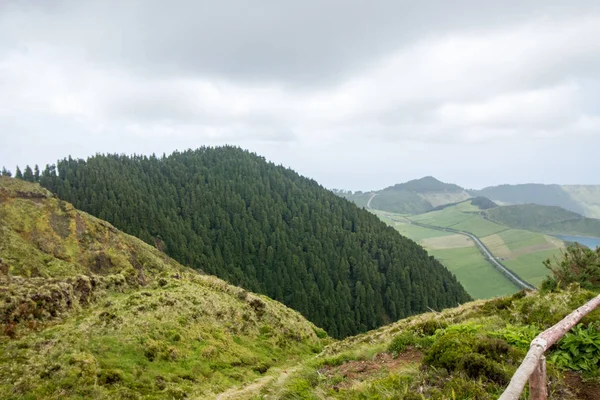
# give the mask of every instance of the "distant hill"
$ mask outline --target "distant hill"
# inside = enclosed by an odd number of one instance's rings
[[[421,214],[449,204],[456,204],[471,197],[483,197],[502,205],[529,204],[536,204],[544,206],[555,206],[591,218],[600,218],[600,185],[565,185],[525,184],[492,186],[479,190],[466,190],[457,185],[442,182],[430,176],[394,185],[384,189],[368,193],[358,192],[357,193],[338,191],[338,194],[354,202],[360,207],[366,207],[371,195],[376,194],[371,203],[371,208],[402,214]],[[589,230],[592,223],[577,223],[577,229]],[[556,229],[562,229],[557,224]]]
[[[371,202],[371,208],[386,211],[402,214],[417,214],[429,211],[432,207],[431,203],[427,201],[424,197],[412,191],[404,190],[388,190],[386,191],[378,192]]]
[[[530,203],[549,206],[557,206],[567,210],[572,211],[585,216],[595,218],[600,218],[600,185],[561,185],[527,184],[520,184],[516,185],[504,185],[488,187],[481,190],[470,190],[469,193],[474,196],[484,196],[496,201],[506,204],[525,204]]]
[[[142,398],[209,398],[226,389],[260,377],[267,371],[317,353],[328,340],[324,331],[306,320],[302,315],[271,299],[228,284],[220,279],[180,265],[155,248],[101,220],[74,208],[38,185],[0,176],[0,399],[85,398],[103,399]]]
[[[418,193],[432,193],[440,192],[459,193],[464,191],[464,189],[457,185],[442,182],[431,176],[427,176],[422,178],[413,180],[386,188],[382,191],[402,191],[400,190],[412,191]]]
[[[514,228],[518,228],[537,231],[552,234],[569,234],[576,235],[600,237],[600,220],[591,218],[584,217],[576,213],[557,206],[546,206],[535,204],[523,204],[519,205],[503,206],[487,210],[486,215],[492,220]]]
[[[462,188],[454,184],[449,184],[442,182],[431,176],[413,180],[386,188],[379,191],[368,193],[359,192],[354,194],[347,192],[339,191],[337,193],[351,201],[355,202],[359,207],[366,207],[369,198],[375,194],[370,203],[371,208],[386,211],[402,214],[419,214],[430,211],[435,208],[443,205],[460,202],[469,198],[471,196]]]
[[[152,156],[97,155],[86,160],[65,159],[43,171],[40,180],[42,185],[76,206],[161,249],[182,264],[198,268],[249,290],[267,295],[295,309],[336,337],[342,337],[382,325],[386,322],[433,308],[440,309],[466,301],[469,297],[453,275],[422,248],[379,220],[376,216],[335,195],[316,182],[249,152],[233,147],[218,147],[177,152],[160,158]]]

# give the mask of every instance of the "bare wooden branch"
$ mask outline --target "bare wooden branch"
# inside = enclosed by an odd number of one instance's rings
[[[547,382],[546,369],[546,358],[542,355],[538,364],[534,371],[529,380],[530,396],[530,400],[547,400],[548,398]]]
[[[558,323],[540,334],[532,342],[530,348],[525,358],[513,376],[508,386],[498,400],[518,400],[528,380],[539,365],[545,351],[559,340],[586,315],[600,305],[600,295],[599,295],[571,313]]]
[[[565,333],[569,331],[573,327],[586,315],[600,305],[600,295],[599,295],[574,311],[558,323],[540,334],[538,338],[544,339],[547,343],[547,347],[550,347],[563,337]]]
[[[525,358],[513,376],[508,386],[504,392],[499,398],[499,400],[518,400],[529,378],[537,367],[542,356],[546,348],[541,344],[537,343],[533,343]]]

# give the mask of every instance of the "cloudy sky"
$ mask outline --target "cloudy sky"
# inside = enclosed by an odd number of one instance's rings
[[[134,0],[119,1],[41,0],[0,0],[0,164],[14,171],[15,165],[52,163],[68,155],[84,158],[97,152],[158,154],[206,145],[234,144],[252,150],[279,164],[287,165],[331,188],[359,190],[376,189],[429,174],[473,189],[493,184],[530,182],[600,184],[600,5],[598,1],[513,0],[499,1],[462,0],[384,1],[322,0],[190,1]]]

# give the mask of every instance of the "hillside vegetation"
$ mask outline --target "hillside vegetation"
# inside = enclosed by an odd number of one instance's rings
[[[551,234],[567,234],[600,237],[600,219],[587,218],[575,213],[556,206],[545,206],[534,204],[525,204],[521,205],[503,206],[487,210],[486,215],[493,220],[511,227],[543,232]]]
[[[526,204],[531,203],[549,206],[556,206],[592,218],[600,218],[600,185],[566,185],[522,184],[516,185],[503,185],[488,187],[481,190],[472,190],[468,192],[475,196],[484,196],[504,204]]]
[[[267,162],[262,158],[237,148],[223,147],[192,150],[161,157],[98,155],[85,160],[65,159],[43,170],[40,183],[66,201],[161,249],[182,264],[198,268],[247,289],[264,294],[295,309],[337,338],[370,329],[399,318],[432,309],[438,310],[467,301],[469,297],[451,273],[411,240],[403,237],[372,214],[337,196],[311,180],[300,176],[293,171]]]
[[[104,222],[74,208],[37,185],[0,176],[0,399],[47,398],[156,398],[207,397],[261,376],[269,371],[317,352],[327,340],[325,332],[306,320],[298,313],[266,297],[250,293],[216,278],[182,266],[154,248]]]
[[[382,220],[395,228],[403,235],[410,238],[422,246],[432,255],[447,267],[457,278],[474,299],[486,299],[515,293],[519,289],[495,268],[489,262],[471,239],[466,236],[420,226],[411,223],[408,218],[396,214],[378,211],[374,211]]]
[[[472,234],[480,239],[494,257],[524,280],[533,285],[538,286],[549,272],[542,264],[547,259],[559,255],[564,243],[557,239],[538,232],[516,229],[492,220],[486,216],[488,212],[497,208],[489,208],[493,203],[483,198],[473,198],[468,200],[439,207],[427,213],[402,217],[404,221],[396,217],[397,222],[391,224],[402,233],[416,241],[434,255],[455,274],[471,296],[475,298],[488,298],[504,294],[513,293],[517,288],[501,274],[493,271],[491,264],[483,257],[474,242],[459,234],[450,235],[442,229],[447,228]],[[424,229],[431,233],[428,238],[423,238],[418,228]],[[428,226],[414,226],[416,222]],[[427,228],[440,227],[442,230]],[[380,216],[385,213],[376,212]]]
[[[533,337],[594,296],[599,289],[598,270],[600,252],[572,246],[557,263],[547,263],[555,275],[544,284],[545,292],[520,292],[510,297],[469,303],[456,308],[410,317],[340,342],[329,340],[325,332],[282,304],[181,265],[158,250],[73,207],[37,185],[14,179],[0,178],[0,397],[4,399],[72,398],[117,399],[182,399],[186,398],[261,399],[496,399],[523,358]],[[560,399],[595,399],[600,392],[599,386],[581,379],[597,379],[600,356],[600,311],[594,311],[548,353],[551,394]]]
[[[368,194],[360,192],[355,193],[340,191],[336,192],[351,201],[355,202],[359,207],[366,207],[366,203],[372,194],[377,194],[371,201],[371,208],[401,214],[419,214],[427,212],[439,206],[451,203],[456,203],[467,199],[471,196],[464,189],[456,185],[444,183],[430,176],[391,186],[378,191],[372,192]]]
[[[258,394],[267,399],[400,399],[408,400],[431,399],[468,399],[487,400],[498,399],[524,357],[534,337],[595,296],[594,292],[571,286],[564,290],[553,292],[520,292],[510,297],[468,303],[458,308],[411,317],[372,331],[330,345],[317,357],[302,363],[293,375],[282,383],[264,386]],[[550,398],[595,400],[600,393],[600,386],[592,382],[586,383],[581,379],[597,379],[600,338],[600,311],[595,311],[561,341],[547,352]],[[522,398],[528,398],[527,387]]]

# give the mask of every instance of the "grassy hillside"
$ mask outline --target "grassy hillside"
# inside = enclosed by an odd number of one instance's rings
[[[483,196],[505,204],[526,204],[530,203],[551,206],[558,206],[570,211],[590,217],[600,218],[600,213],[598,213],[600,188],[593,186],[584,189],[580,186],[569,186],[534,184],[521,184],[517,185],[504,185],[488,187],[481,190],[474,190],[469,192],[475,196]]]
[[[354,194],[342,191],[336,191],[336,194],[356,203],[360,207],[366,207],[368,201],[372,193],[376,194],[371,203],[371,208],[384,211],[401,214],[419,214],[424,213],[442,205],[464,201],[471,196],[462,188],[456,185],[444,183],[430,176],[391,186],[381,190],[367,194],[360,192]]]
[[[418,193],[438,193],[442,192],[451,193],[460,193],[464,191],[464,189],[457,185],[442,182],[431,176],[420,178],[392,186],[383,191],[392,190],[398,191],[403,190],[412,191]]]
[[[532,230],[554,234],[565,234],[600,237],[600,219],[587,218],[575,213],[556,206],[545,206],[534,204],[524,204],[522,205],[503,206],[487,210],[486,214],[488,218],[511,227]]]
[[[249,152],[234,147],[202,148],[160,157],[151,156],[97,155],[86,160],[65,159],[43,171],[40,183],[63,199],[133,235],[162,248],[167,254],[183,264],[201,269],[249,290],[267,295],[295,309],[337,338],[380,326],[387,321],[425,311],[429,307],[440,309],[466,301],[469,297],[451,273],[422,249],[381,222],[377,217],[328,191],[316,182]]]
[[[0,399],[80,398],[119,399],[209,398],[229,388],[274,372],[319,351],[327,339],[325,333],[296,312],[273,300],[230,285],[219,279],[182,266],[154,248],[77,209],[38,186],[15,179],[0,177]]]
[[[329,345],[318,357],[303,363],[287,378],[254,389],[255,398],[272,399],[396,399],[402,400],[433,399],[467,399],[490,400],[498,398],[523,358],[533,337],[594,296],[593,292],[577,289],[551,293],[518,293],[511,297],[469,303],[458,308],[408,318],[367,333]],[[581,375],[568,370],[585,359],[581,352],[576,356],[560,344],[547,352],[550,397],[567,400],[582,399],[597,399],[600,392],[600,386],[593,383],[583,383]],[[596,326],[600,320],[600,311],[596,311],[583,320],[582,328],[570,336],[574,351],[584,348],[584,337],[592,338],[596,344],[600,339]],[[567,352],[572,361],[564,364]],[[523,398],[528,398],[527,387]]]
[[[480,216],[480,209],[476,206],[472,205],[470,201],[466,201],[444,209],[414,216],[411,216],[411,220],[422,223],[432,225],[443,227],[447,227],[472,233],[476,236],[481,237],[487,236],[501,231],[507,229],[507,227],[487,220]]]
[[[334,193],[354,203],[361,208],[366,208],[368,202],[372,195],[371,193],[367,192],[368,193],[359,192],[355,193],[342,191],[335,191],[334,189]]]
[[[563,190],[567,192],[574,201],[581,205],[583,210],[582,214],[589,217],[600,219],[600,185],[562,185]]]
[[[425,212],[431,209],[432,205],[424,198],[415,192],[403,190],[391,190],[379,192],[371,202],[371,208],[401,214],[417,214]]]
[[[517,229],[513,229],[506,225],[500,224],[483,217],[482,213],[504,208],[504,207],[493,208],[483,211],[471,201],[467,201],[424,214],[408,217],[413,221],[430,225],[454,229],[471,233],[478,237],[491,252],[496,257],[500,259],[502,263],[522,278],[534,285],[539,285],[549,271],[543,265],[544,260],[559,255],[564,246],[560,240],[553,238],[542,233]],[[467,287],[471,275],[478,268],[476,263],[466,269],[469,273],[460,281]],[[495,280],[489,283],[479,287],[478,291],[489,291],[494,294]],[[461,280],[461,275],[456,272],[455,268],[449,267]],[[452,261],[452,257],[446,259],[445,265],[449,265],[448,260]],[[434,251],[424,244],[428,251]],[[459,260],[452,262],[460,265]]]

